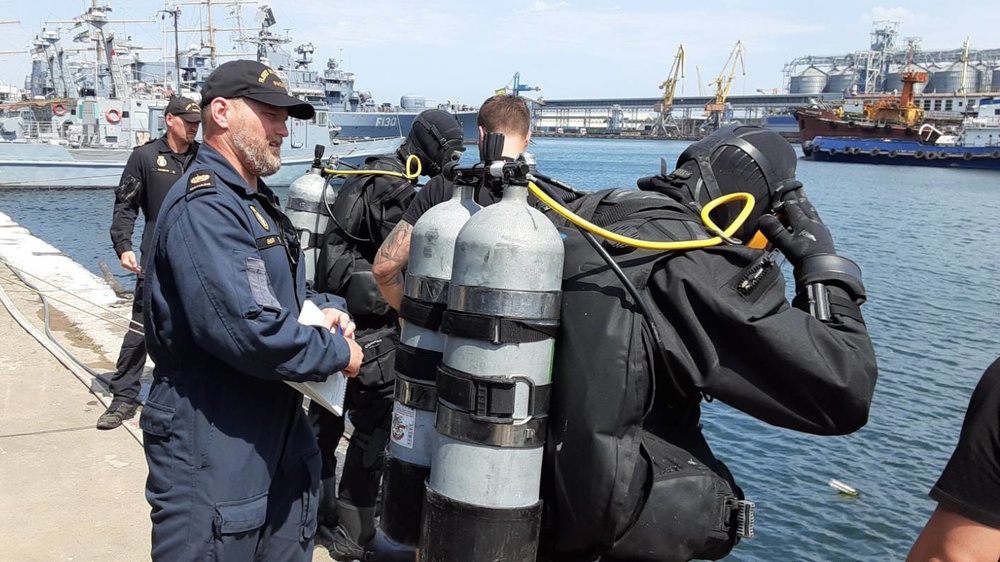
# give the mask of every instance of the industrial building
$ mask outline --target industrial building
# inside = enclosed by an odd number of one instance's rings
[[[722,72],[711,84],[717,90],[707,95],[674,98],[673,92],[679,69],[683,69],[683,46],[679,49],[670,74],[662,85],[664,97],[604,99],[547,100],[533,109],[535,135],[654,137],[667,138],[694,138],[702,136],[723,123],[733,121],[762,125],[770,117],[790,114],[795,108],[817,102],[848,107],[858,106],[867,99],[898,94],[902,89],[902,77],[905,72],[924,72],[929,80],[914,86],[915,101],[930,119],[955,120],[975,112],[979,100],[1000,94],[1000,49],[971,49],[967,43],[960,48],[945,50],[922,50],[919,38],[899,39],[898,22],[875,21],[868,49],[838,55],[804,56],[789,61],[783,68],[785,94],[759,91],[758,95],[728,96],[729,87],[742,60],[742,45],[738,42]]]

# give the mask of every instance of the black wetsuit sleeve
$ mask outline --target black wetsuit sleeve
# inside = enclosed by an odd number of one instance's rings
[[[402,216],[401,220],[413,226],[425,212],[437,204],[449,200],[453,194],[453,184],[444,180],[443,176],[439,175],[431,179],[423,188],[419,190]]]
[[[130,155],[115,192],[115,200],[110,235],[114,250],[119,258],[125,252],[133,250],[132,237],[136,220],[145,198],[145,178],[142,152],[137,150]]]
[[[778,265],[762,259],[762,253],[743,248],[728,247],[679,253],[653,274],[650,287],[658,313],[667,317],[664,323],[673,333],[661,334],[667,344],[669,369],[683,389],[705,393],[770,424],[816,434],[843,434],[855,431],[866,423],[877,376],[875,355],[864,323],[851,318],[839,317],[827,324],[790,305],[785,297],[785,280]],[[767,267],[766,271],[754,272],[757,266]]]
[[[984,373],[971,398],[957,446],[940,478],[930,492],[931,497],[947,508],[979,523],[1000,529],[1000,360],[996,360]]]

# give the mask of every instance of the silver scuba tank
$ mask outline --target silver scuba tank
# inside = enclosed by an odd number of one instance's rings
[[[421,561],[453,561],[534,560],[537,552],[542,506],[539,495],[555,334],[558,326],[564,251],[561,236],[550,220],[527,204],[527,186],[507,184],[501,201],[474,214],[460,231],[456,243],[448,301],[441,328],[447,335],[437,379],[438,404],[436,422],[438,441],[426,487],[419,551]]]
[[[284,210],[298,234],[304,256],[306,280],[314,280],[323,237],[330,220],[329,210],[336,198],[337,193],[323,172],[322,160],[324,149],[323,145],[316,145],[311,169],[304,175],[296,179],[290,185]]]
[[[424,483],[429,474],[436,438],[434,424],[437,398],[435,382],[437,369],[444,349],[445,335],[438,331],[447,300],[455,243],[460,230],[469,218],[482,208],[473,199],[473,187],[455,186],[452,198],[433,207],[423,214],[413,227],[402,304],[400,310],[401,325],[400,344],[396,352],[396,377],[391,435],[383,476],[383,506],[380,527],[388,538],[401,544],[416,548],[419,537]]]

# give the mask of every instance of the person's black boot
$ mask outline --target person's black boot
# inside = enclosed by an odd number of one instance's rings
[[[330,555],[338,562],[352,562],[365,560],[365,550],[361,545],[371,540],[375,533],[374,522],[374,507],[362,508],[338,500],[338,513],[339,521],[329,548]]]
[[[95,427],[100,430],[110,430],[118,427],[126,420],[130,419],[135,416],[138,408],[138,404],[134,402],[123,400],[113,399],[106,411],[100,416]]]

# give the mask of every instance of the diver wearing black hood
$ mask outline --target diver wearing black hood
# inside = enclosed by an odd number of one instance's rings
[[[569,205],[576,214],[612,232],[648,241],[707,239],[718,233],[706,228],[698,214],[712,199],[736,192],[750,192],[757,202],[745,223],[722,245],[688,251],[643,250],[605,241],[601,243],[645,302],[637,303],[616,274],[578,232],[565,227],[566,247],[560,330],[557,336],[542,492],[547,511],[542,538],[543,555],[559,561],[590,560],[674,561],[724,558],[741,537],[752,536],[753,511],[725,465],[714,456],[700,430],[701,397],[714,397],[769,424],[820,435],[851,434],[866,423],[877,376],[874,352],[859,307],[866,300],[858,266],[836,254],[831,236],[795,179],[796,153],[779,135],[757,127],[726,127],[686,149],[673,172],[638,180],[639,190],[607,190],[585,196]],[[785,299],[785,281],[773,251],[750,247],[760,229],[795,268],[797,296],[793,305]],[[716,224],[729,225],[740,207],[731,203],[711,213]]]
[[[406,164],[411,157],[419,159],[421,175],[436,177],[447,162],[458,158],[463,148],[463,129],[453,114],[437,109],[429,109],[417,115],[406,139],[395,155],[368,159],[362,171],[389,172],[351,175],[344,183],[332,207],[330,226],[324,236],[315,281],[317,290],[342,296],[358,327],[355,337],[366,353],[359,375],[349,380],[345,406],[354,427],[338,489],[336,483],[336,449],[344,431],[344,420],[320,407],[311,405],[310,414],[315,422],[323,460],[321,479],[322,490],[319,517],[321,525],[338,527],[330,551],[338,559],[361,559],[364,555],[363,546],[375,537],[374,518],[384,451],[388,443],[393,400],[395,349],[398,344],[397,315],[380,294],[371,272],[376,252],[388,233],[394,228],[416,194],[417,177],[406,177],[414,168]]]

